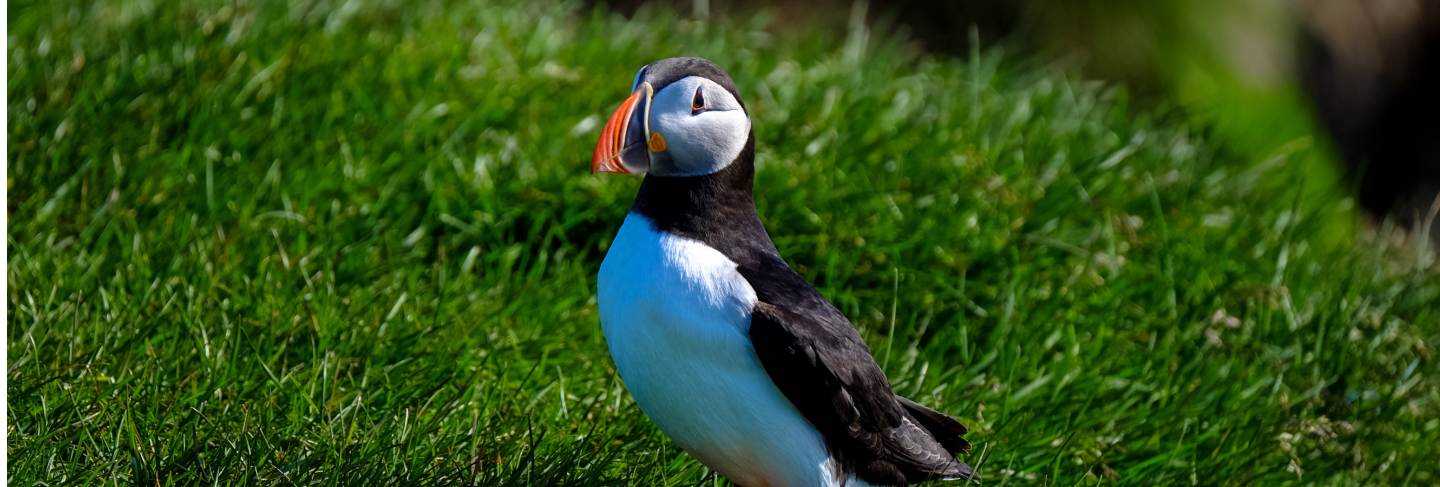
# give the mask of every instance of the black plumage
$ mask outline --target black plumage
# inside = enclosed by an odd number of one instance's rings
[[[681,177],[646,176],[632,210],[650,219],[658,230],[700,241],[731,258],[759,298],[751,318],[750,337],[761,363],[776,385],[825,439],[827,445],[847,471],[871,484],[900,485],[932,479],[972,478],[971,468],[954,457],[969,450],[964,426],[947,416],[895,394],[853,325],[783,260],[756,213],[752,191],[754,171],[754,138],[752,132],[738,158],[719,172],[701,176]],[[696,58],[682,58],[651,64],[642,75],[658,89],[687,75],[705,76],[739,97],[730,78],[708,61]]]

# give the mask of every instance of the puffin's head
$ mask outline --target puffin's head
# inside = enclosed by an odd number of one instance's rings
[[[592,172],[612,172],[626,174],[653,174],[659,176],[698,176],[717,172],[734,162],[743,150],[750,136],[751,123],[731,78],[712,62],[698,57],[680,57],[661,60],[640,68],[635,78],[630,95],[608,119],[593,154]]]

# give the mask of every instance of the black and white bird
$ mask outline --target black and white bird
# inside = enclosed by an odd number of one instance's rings
[[[598,305],[605,338],[622,380],[642,410],[685,451],[741,486],[817,486],[904,485],[932,479],[970,479],[973,470],[955,456],[968,451],[964,426],[952,418],[895,394],[853,325],[782,259],[758,216],[752,195],[755,143],[749,118],[732,79],[709,60],[690,57],[660,60],[638,70],[630,95],[607,121],[593,156],[592,171],[645,175],[636,200],[607,253],[598,275]]]

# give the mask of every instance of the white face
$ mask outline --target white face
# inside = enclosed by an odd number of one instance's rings
[[[650,144],[650,173],[662,176],[696,176],[714,173],[723,169],[736,159],[746,144],[751,127],[749,118],[738,101],[725,89],[711,80],[697,76],[690,76],[671,83],[654,95],[649,108],[649,130],[652,141],[658,133],[663,139],[664,150],[655,151],[656,144]]]

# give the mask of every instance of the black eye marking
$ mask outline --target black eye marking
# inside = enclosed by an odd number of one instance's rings
[[[692,101],[692,115],[697,113],[705,109],[705,103],[703,95],[703,89],[697,88]]]

